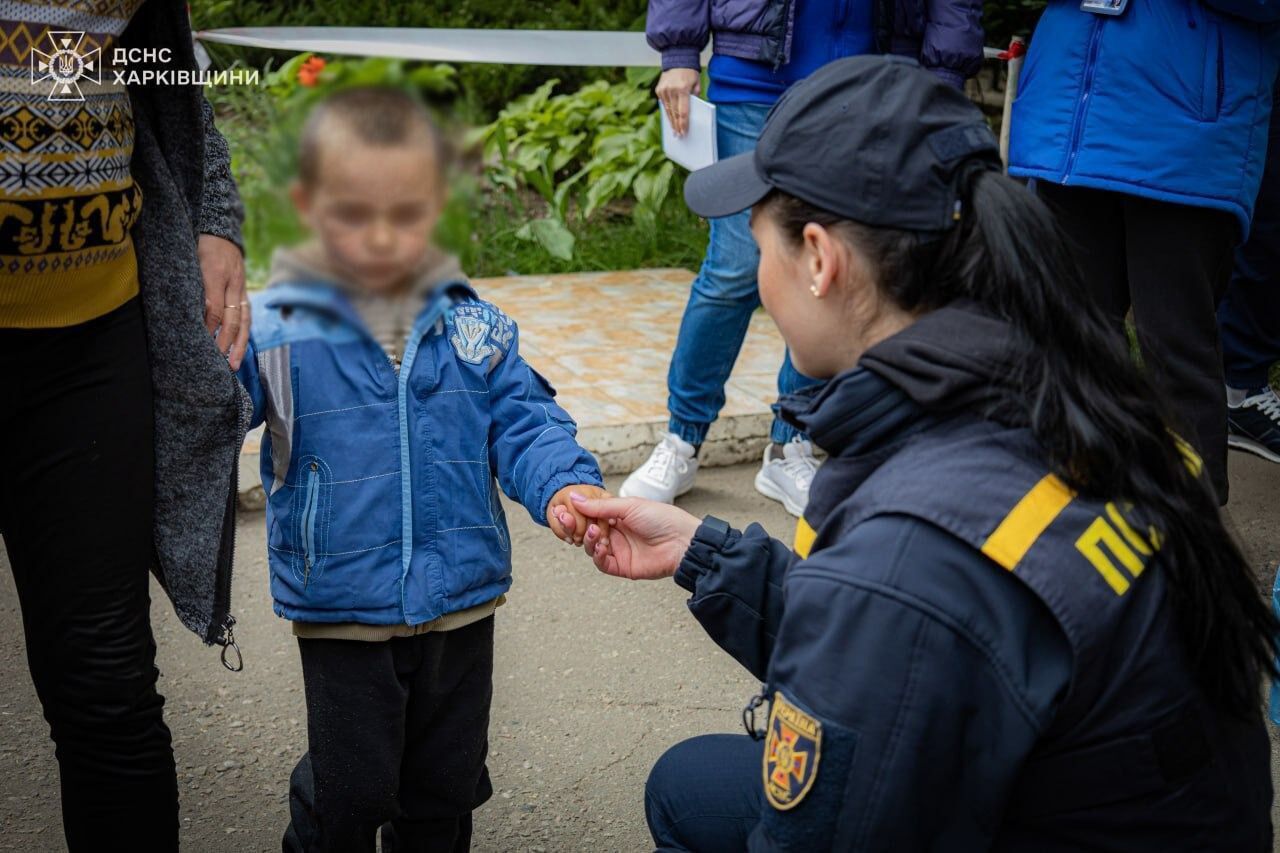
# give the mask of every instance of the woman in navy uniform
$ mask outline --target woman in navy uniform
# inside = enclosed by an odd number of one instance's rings
[[[1081,300],[1081,281],[1046,208],[1001,172],[995,141],[965,97],[907,61],[862,57],[833,62],[793,88],[772,112],[755,151],[694,174],[685,189],[692,210],[709,217],[749,208],[760,249],[759,291],[801,371],[829,381],[816,392],[786,400],[787,416],[828,452],[791,548],[752,525],[743,531],[663,505],[620,499],[578,503],[594,519],[585,544],[601,571],[630,578],[673,577],[692,594],[688,606],[715,641],[765,683],[745,714],[752,735],[712,735],[677,744],[654,767],[646,789],[646,816],[659,847],[698,850],[1271,850],[1271,778],[1259,693],[1275,622],[1220,517],[1201,465],[1097,309]]]

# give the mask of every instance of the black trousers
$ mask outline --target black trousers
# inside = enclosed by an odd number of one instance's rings
[[[381,828],[383,851],[420,853],[469,850],[472,830],[471,811],[489,799],[492,789],[485,764],[492,686],[494,617],[458,629],[381,642],[299,638],[308,716],[309,750],[293,771],[290,784],[291,821],[281,845],[285,853],[372,853]]]
[[[54,741],[60,770],[64,829],[70,850],[176,850],[178,845],[177,792],[170,733],[162,719],[163,698],[156,691],[155,646],[149,620],[148,568],[152,558],[153,458],[153,406],[145,333],[139,299],[106,315],[74,327],[36,330],[0,329],[0,524],[20,602],[30,672]]]
[[[1239,225],[1230,214],[1205,208],[1162,202],[1120,193],[1037,183],[1037,193],[1054,211],[1069,239],[1075,244],[1085,280],[1086,296],[1105,311],[1121,334],[1126,315],[1131,307],[1146,372],[1178,421],[1173,425],[1203,456],[1207,475],[1223,505],[1227,500],[1226,398],[1216,309],[1230,278],[1234,244],[1238,239]]]

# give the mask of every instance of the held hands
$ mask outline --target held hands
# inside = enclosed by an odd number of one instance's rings
[[[700,524],[699,519],[676,507],[642,499],[590,498],[578,487],[573,487],[570,498],[578,515],[593,520],[586,529],[583,546],[599,570],[607,574],[634,580],[670,577],[675,573]]]
[[[578,547],[583,544],[590,521],[575,508],[569,494],[573,492],[592,498],[610,498],[610,493],[599,487],[583,484],[568,486],[562,489],[553,496],[547,508],[547,520],[549,528],[560,539]]]

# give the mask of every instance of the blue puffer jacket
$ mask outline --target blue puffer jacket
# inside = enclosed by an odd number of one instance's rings
[[[700,53],[714,34],[714,53],[780,66],[791,59],[796,2],[820,2],[847,6],[854,0],[649,0],[646,27],[647,42],[662,54],[662,69],[677,67],[700,68]],[[908,56],[955,85],[976,73],[983,59],[982,0],[873,0],[876,51]]]
[[[1010,172],[1018,176],[1227,211],[1236,217],[1247,234],[1264,163],[1272,87],[1280,57],[1276,23],[1280,18],[1280,0],[1133,0],[1119,18],[1081,12],[1078,0],[1051,0],[1034,34],[1012,118]]]
[[[414,323],[398,373],[340,292],[327,285],[284,283],[253,296],[253,341],[238,375],[254,401],[254,423],[268,423],[262,450],[262,480],[266,491],[271,588],[277,614],[296,621],[415,625],[495,599],[511,586],[510,540],[493,478],[542,525],[549,500],[565,485],[602,483],[595,459],[575,442],[575,422],[553,401],[554,389],[519,356],[515,323],[459,280],[437,287]]]

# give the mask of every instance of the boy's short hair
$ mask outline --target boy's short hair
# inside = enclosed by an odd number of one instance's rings
[[[431,151],[438,170],[443,172],[447,155],[447,147],[441,133],[424,104],[417,98],[402,89],[386,86],[361,86],[341,90],[323,99],[312,109],[303,126],[299,140],[298,175],[304,185],[313,185],[318,176],[325,139],[338,128],[354,134],[360,141],[379,146],[392,146],[412,143],[419,134]]]

